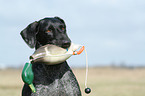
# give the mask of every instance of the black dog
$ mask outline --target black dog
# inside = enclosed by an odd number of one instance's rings
[[[54,65],[37,64],[39,63],[32,64],[32,68],[34,73],[34,79],[33,83],[36,89],[36,93],[32,93],[31,90],[27,84],[24,85],[22,92],[22,96],[81,96],[81,92],[77,81],[72,71],[68,65],[66,61],[60,64]],[[51,44],[59,46],[63,48],[67,48],[70,46],[71,42],[71,41],[67,35],[66,32],[66,27],[65,23],[62,19],[58,17],[53,17],[55,18],[44,18],[37,22],[37,21],[32,23],[25,28],[21,33],[21,35],[24,40],[29,46],[30,48],[34,48],[36,49],[42,46],[47,44]]]

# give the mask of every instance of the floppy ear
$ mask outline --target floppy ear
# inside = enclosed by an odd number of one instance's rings
[[[37,30],[38,22],[36,21],[28,25],[25,29],[20,32],[22,33],[20,33],[23,39],[27,44],[30,48],[34,48],[36,44],[36,38]]]

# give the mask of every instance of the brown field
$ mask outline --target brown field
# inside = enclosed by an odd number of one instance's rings
[[[88,81],[88,85],[92,90],[91,94],[89,96],[145,96],[145,68],[126,69],[118,68],[114,69],[116,68],[103,67],[105,68],[90,68],[89,70]],[[12,69],[8,69],[6,70],[0,70],[0,96],[21,96],[21,91],[23,83],[21,80],[20,75],[21,77],[21,70]],[[84,93],[85,69],[73,69],[73,71],[75,74],[78,80],[81,87],[82,92],[83,96],[88,96]]]

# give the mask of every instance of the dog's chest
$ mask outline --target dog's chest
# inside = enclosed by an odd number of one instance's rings
[[[55,66],[48,66],[41,64],[37,65],[39,64],[37,64],[32,67],[36,67],[34,68],[33,69],[35,74],[34,75],[34,82],[36,89],[36,93],[31,93],[35,95],[31,95],[33,96],[57,96],[59,94],[60,94],[59,96],[74,96],[74,94],[80,94],[80,93],[77,81],[74,75],[69,67],[65,61],[64,64],[62,64]],[[78,96],[82,96],[80,95],[75,95]]]

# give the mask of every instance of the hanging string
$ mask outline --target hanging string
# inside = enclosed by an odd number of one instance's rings
[[[85,93],[88,94],[91,92],[91,88],[88,88],[87,85],[88,71],[88,63],[87,52],[85,48],[86,61],[86,71],[85,84]]]
[[[88,63],[87,52],[85,48],[86,61],[86,71],[85,84],[85,88],[87,88],[87,83],[88,71]]]

